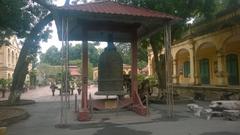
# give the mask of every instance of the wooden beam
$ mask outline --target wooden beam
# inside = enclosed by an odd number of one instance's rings
[[[84,27],[85,28],[89,31],[104,31],[117,32],[128,33],[132,33],[136,31],[141,25],[142,24],[136,23],[128,23],[107,21],[91,21],[81,20],[77,20],[78,23],[80,27]]]

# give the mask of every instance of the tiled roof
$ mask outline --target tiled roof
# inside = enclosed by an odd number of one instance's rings
[[[71,5],[67,6],[59,7],[60,10],[64,10],[77,11],[91,13],[96,13],[107,14],[118,15],[137,16],[141,17],[160,18],[171,19],[175,19],[179,18],[168,14],[148,9],[132,6],[127,5],[125,4],[121,4],[116,2],[110,1],[104,1],[102,2],[95,2],[77,5]]]
[[[71,66],[73,67],[71,67],[70,65],[69,69],[70,75],[73,76],[79,76],[81,74],[78,72],[78,68],[76,67]]]

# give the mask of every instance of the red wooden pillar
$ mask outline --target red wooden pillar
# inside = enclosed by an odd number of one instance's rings
[[[86,121],[90,120],[90,117],[88,107],[88,98],[87,100],[88,96],[88,46],[87,35],[87,31],[84,30],[83,32],[84,38],[83,36],[82,47],[82,96],[81,109],[79,114],[79,118],[77,118],[81,121]]]
[[[88,105],[87,106],[87,101],[88,85],[88,43],[85,39],[82,44],[83,45],[82,48],[82,109],[86,110]]]
[[[131,45],[132,62],[131,69],[131,96],[133,103],[133,111],[141,115],[146,115],[147,113],[147,109],[143,104],[138,94],[138,90],[137,75],[138,68],[137,67],[137,53],[138,45],[137,36],[134,35],[133,38]]]

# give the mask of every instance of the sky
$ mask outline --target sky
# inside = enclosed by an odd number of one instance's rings
[[[52,30],[53,32],[51,34],[51,38],[47,40],[49,41],[45,42],[41,42],[40,44],[41,48],[41,52],[44,53],[46,52],[48,48],[49,48],[53,45],[57,47],[59,49],[61,48],[62,44],[59,40],[58,38],[56,26],[54,20],[52,23]],[[53,3],[57,5],[58,6],[63,6],[65,1],[66,0],[53,0]],[[106,42],[101,42],[99,47],[101,48],[105,48],[107,46]],[[74,44],[78,43],[76,42],[72,43]],[[90,1],[92,0],[87,0]]]
[[[44,53],[45,53],[47,49],[53,45],[60,49],[61,47],[61,43],[58,39],[56,26],[54,20],[52,23],[52,28],[53,32],[51,34],[51,38],[47,40],[49,41],[45,42],[41,42],[40,44],[41,48],[41,52]],[[58,6],[62,6],[64,4],[65,0],[55,0],[52,2]]]

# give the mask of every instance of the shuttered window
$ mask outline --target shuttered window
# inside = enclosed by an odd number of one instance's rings
[[[183,72],[184,70],[184,76],[185,78],[189,77],[190,71],[190,63],[191,62],[187,61],[185,62],[184,63],[184,67]]]

